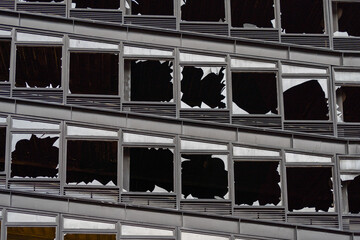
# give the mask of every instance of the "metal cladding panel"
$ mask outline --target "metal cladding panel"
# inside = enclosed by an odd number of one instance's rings
[[[294,44],[298,45],[315,46],[315,47],[328,48],[330,47],[329,42],[329,36],[321,36],[323,35],[316,36],[296,35],[297,36],[282,35],[281,38],[281,42],[286,43]]]
[[[240,221],[240,233],[243,234],[254,234],[256,231],[256,235],[264,237],[279,239],[293,239],[295,233],[294,229],[288,227],[282,226],[275,227],[270,225],[259,223],[257,224],[248,222],[244,222]],[[317,238],[312,238],[315,239]]]
[[[64,4],[41,4],[35,3],[37,4],[25,3],[17,3],[17,11],[27,11],[36,13],[47,14],[58,15],[64,17],[65,17],[66,13],[66,5]]]
[[[261,30],[255,29],[257,30],[249,29],[231,29],[230,32],[232,37],[247,38],[261,40],[268,41],[272,41],[279,42],[279,33],[277,29],[271,30]]]
[[[338,37],[334,37],[333,40],[334,48],[335,50],[354,51],[360,51],[360,38],[349,37],[339,38]]]
[[[143,16],[125,16],[124,19],[124,23],[127,24],[131,24],[149,27],[163,28],[166,29],[176,29],[176,18],[174,17],[167,17]]]
[[[122,12],[120,11],[111,11],[91,10],[70,10],[70,17],[88,19],[99,21],[110,22],[122,24]]]
[[[352,239],[351,234],[347,235],[339,233],[334,233],[320,232],[310,231],[302,229],[298,229],[297,234],[297,240],[307,240],[311,239],[322,240],[330,240],[328,239],[335,240],[343,240]]]
[[[14,10],[15,6],[15,0],[0,0],[0,8],[4,8]]]
[[[202,33],[220,35],[227,36],[228,34],[228,24],[217,24],[205,23],[207,24],[201,23],[202,24],[194,23],[180,23],[180,30],[183,31],[189,31]]]
[[[204,217],[195,217],[187,215],[183,215],[183,227],[188,228],[193,228],[207,230],[211,229],[213,231],[220,231],[234,233],[239,233],[239,223],[234,221],[230,221],[223,219],[212,219]]]

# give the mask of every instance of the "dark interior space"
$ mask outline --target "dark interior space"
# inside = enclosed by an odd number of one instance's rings
[[[137,14],[146,15],[173,15],[174,10],[174,6],[173,4],[174,0],[132,0],[131,5],[131,9],[132,15],[139,15]]]
[[[356,176],[354,180],[343,182],[341,183],[343,184],[347,184],[347,194],[349,210],[350,213],[359,213],[360,211],[360,190],[359,192],[360,186],[360,176]]]
[[[225,68],[221,67],[219,74],[214,73],[210,73],[204,77],[204,72],[200,67],[188,66],[184,66],[182,71],[181,90],[183,94],[181,101],[192,107],[196,106],[201,107],[201,103],[203,102],[212,108],[226,108],[226,104],[222,101],[226,97],[221,93],[225,90],[225,85],[224,72]]]
[[[7,82],[9,81],[9,77],[10,59],[11,41],[5,40],[0,40],[0,82]]]
[[[118,95],[119,58],[117,54],[111,53],[90,53],[70,52],[70,70],[69,89],[72,94],[93,94],[114,95]]]
[[[250,114],[265,114],[269,112],[276,114],[278,113],[277,108],[278,107],[277,100],[277,91],[276,74],[274,73],[241,72],[236,73],[232,73],[232,87],[233,101],[236,105]]]
[[[342,32],[346,32],[351,36],[360,36],[360,24],[359,26],[358,21],[360,10],[360,4],[358,1],[357,3],[353,2],[337,2],[339,3],[334,3],[335,9],[337,8],[338,23],[338,31]]]
[[[76,3],[76,8],[84,8],[101,9],[119,9],[120,7],[120,0],[72,0],[72,3]]]
[[[6,127],[0,127],[0,171],[4,171],[5,169],[5,160],[6,142]]]
[[[259,28],[274,28],[271,22],[274,18],[274,0],[231,0],[231,21],[232,27],[247,27],[243,24],[250,24],[254,25]]]
[[[342,102],[343,116],[343,121],[346,122],[360,122],[360,87],[352,87],[342,86],[336,90],[336,95],[337,99],[340,98]]]
[[[164,189],[169,192],[174,191],[174,185],[173,181],[174,177],[173,169],[174,161],[174,156],[173,152],[169,149],[165,148],[125,148],[124,150],[125,154],[129,154],[130,158],[130,191],[137,192],[144,192],[148,191],[152,192],[156,185]]]
[[[117,182],[117,141],[106,141],[84,140],[67,140],[67,162],[66,183],[78,183],[83,182],[87,184],[95,180],[104,185],[108,184],[111,180],[116,186]]]
[[[61,75],[62,53],[62,47],[48,47],[40,46],[42,47],[28,46],[17,46],[16,57],[16,72],[15,87],[23,87],[40,88],[51,87],[55,88],[61,86]]]
[[[253,205],[254,201],[259,201],[259,205],[273,204],[276,205],[280,202],[281,196],[281,189],[279,185],[280,181],[280,176],[277,170],[280,162],[235,162],[234,165],[235,191],[235,203],[239,205],[242,204]]]
[[[131,60],[131,101],[154,101],[169,102],[173,97],[173,86],[171,73],[173,72],[173,63],[169,61],[162,61],[149,60],[145,61],[139,60]]]
[[[225,168],[225,165],[222,159],[213,156],[209,154],[195,155],[182,154],[181,157],[186,160],[182,162],[182,193],[185,197],[185,198],[191,194],[194,197],[201,199],[213,199],[216,197],[224,198],[224,197],[228,191],[228,172]]]
[[[45,240],[54,240],[56,236],[55,234],[56,232],[56,228],[54,227],[29,227],[31,226],[25,227],[9,227],[9,226],[5,229],[7,229],[7,240],[40,240],[38,239]]]
[[[295,86],[287,90],[283,93],[285,118],[287,120],[329,120],[328,112],[327,98],[325,97],[325,93],[317,80],[310,80]]]
[[[332,169],[329,167],[288,167],[286,171],[287,171],[287,181],[288,201],[288,205],[289,211],[298,210],[308,207],[309,208],[315,208],[316,211],[322,210],[323,211],[328,212],[329,208],[333,207],[333,202],[332,179]]]
[[[81,233],[83,234],[77,233],[79,234],[73,233],[68,233],[64,235],[64,240],[116,240],[116,235],[114,234],[98,234],[92,233],[94,234],[89,234]]]
[[[44,177],[53,178],[57,177],[58,171],[57,167],[59,163],[59,148],[52,145],[57,141],[59,137],[39,137],[33,134],[29,139],[24,138],[16,142],[15,149],[11,154],[11,177],[31,177],[29,178]]]
[[[280,0],[281,14],[281,28],[284,29],[286,33],[304,33],[323,34],[325,30],[324,19],[323,0]]]
[[[217,22],[221,22],[225,21],[225,5],[224,0],[181,0],[185,3],[181,7],[181,20],[186,21],[202,21],[211,22],[209,21]]]

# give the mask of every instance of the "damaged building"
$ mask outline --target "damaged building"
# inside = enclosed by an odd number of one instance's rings
[[[52,0],[0,0],[0,240],[40,239],[59,240],[146,240],[251,240],[360,239],[360,28],[356,23],[360,5],[358,0]]]

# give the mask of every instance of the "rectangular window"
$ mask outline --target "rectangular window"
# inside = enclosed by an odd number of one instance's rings
[[[8,82],[9,80],[10,59],[11,42],[12,41],[4,40],[0,40],[0,82]]]
[[[119,9],[120,7],[120,0],[78,0],[72,0],[72,8],[83,8],[88,9],[86,8],[97,9]]]
[[[338,120],[345,122],[360,122],[360,87],[358,86],[342,86],[340,87],[336,87],[336,96],[337,112]]]
[[[0,127],[0,172],[4,171],[5,169],[5,161],[6,143],[6,127]]]
[[[56,228],[54,227],[7,227],[7,240],[31,239],[54,240],[56,236]]]
[[[333,2],[332,7],[334,19],[333,24],[334,22],[334,36],[360,36],[360,27],[357,23],[358,19],[358,14],[360,11],[360,3],[358,2]]]
[[[345,203],[345,212],[347,212],[355,214],[360,213],[360,203],[359,205],[360,199],[360,191],[359,193],[360,185],[360,176],[354,175],[353,175],[352,179],[342,179],[341,184],[343,192],[345,191],[345,194],[343,194],[344,199],[343,200]]]
[[[225,22],[225,4],[224,0],[181,0],[181,20],[186,21],[194,21],[215,22]]]
[[[174,9],[173,0],[131,0],[131,14],[134,15],[173,15]]]
[[[77,233],[66,233],[68,234],[64,234],[64,240],[116,240],[116,234],[107,234],[89,233],[90,234],[81,233],[75,234]]]

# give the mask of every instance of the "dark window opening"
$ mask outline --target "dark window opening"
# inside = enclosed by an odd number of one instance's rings
[[[235,203],[239,205],[242,204],[253,205],[257,200],[259,203],[259,205],[263,206],[267,204],[274,204],[275,206],[280,202],[281,198],[281,189],[279,185],[280,181],[280,175],[278,171],[279,162],[235,162],[234,165],[235,189]]]
[[[9,79],[10,58],[11,42],[12,41],[0,41],[0,82],[8,82],[9,80]]]
[[[6,143],[6,129],[5,127],[1,127],[0,130],[0,171],[4,171],[5,169],[5,159]]]
[[[228,191],[228,171],[226,170],[224,160],[223,160],[217,156],[211,155],[187,155],[183,154],[182,156],[182,193],[186,199],[190,195],[197,198],[201,199],[205,199],[224,198]]]
[[[130,60],[125,62],[125,69],[130,69],[130,72],[126,89],[131,89],[127,92],[131,95],[126,97],[132,101],[147,101],[168,102],[173,99],[173,63],[170,61],[146,60]]]
[[[75,8],[84,8],[103,9],[119,9],[120,7],[120,0],[72,0],[73,7],[76,3]]]
[[[225,5],[224,0],[182,0],[181,13],[181,20],[188,21],[202,21],[225,22]]]
[[[250,114],[266,114],[270,112],[276,114],[278,113],[277,109],[278,105],[277,100],[277,92],[276,73],[268,73],[242,72],[240,73],[232,73],[232,86],[233,102],[240,108]],[[235,111],[232,112],[236,113]]]
[[[360,122],[360,87],[346,87],[342,86],[336,90],[336,95],[338,107],[338,109],[336,110],[340,111],[340,115],[342,112],[342,118],[344,122]]]
[[[333,207],[333,198],[332,175],[332,169],[329,167],[287,167],[287,181],[288,203],[288,207],[289,211],[298,210],[306,208],[313,208],[317,211],[321,210],[327,212]]]
[[[110,185],[112,186],[117,185],[117,141],[74,140],[67,140],[67,162],[66,183],[78,183],[83,182],[86,184],[99,182],[103,185]]]
[[[116,240],[116,235],[114,234],[80,234],[68,233],[64,235],[64,240]]]
[[[322,34],[325,32],[324,19],[323,0],[280,0],[281,10],[281,26],[283,30],[287,33],[315,33]]]
[[[348,181],[342,181],[342,185],[345,186],[347,186],[347,196],[349,211],[351,213],[359,213],[360,211],[360,190],[359,192],[360,186],[360,176],[358,176],[353,179],[354,180]]]
[[[351,2],[336,2],[338,3],[333,3],[333,8],[334,16],[338,19],[335,19],[334,24],[334,31],[345,32],[347,32],[348,35],[353,36],[360,36],[360,27],[358,23],[357,25],[358,19],[358,15],[360,11],[360,3]]]
[[[53,240],[57,237],[55,235],[56,231],[56,227],[7,227],[7,240],[17,240],[21,239],[32,240],[38,239],[47,240]]]
[[[284,104],[285,120],[329,120],[328,112],[329,112],[327,100],[325,93],[321,86],[317,80],[310,80],[305,82],[288,89],[283,94],[284,100]]]
[[[56,136],[48,134],[13,134],[12,137],[13,144],[15,144],[15,148],[11,154],[11,177],[31,177],[29,178],[43,177],[54,178],[58,176],[59,151],[58,142],[59,136]]]
[[[174,9],[173,2],[175,0],[132,0],[131,3],[131,9],[132,15],[173,15],[173,7]]]
[[[258,27],[259,28],[273,28],[272,20],[274,22],[274,0],[231,0],[231,17],[232,27],[242,27],[246,28],[247,27],[254,28]]]
[[[181,88],[182,96],[181,101],[191,107],[202,107],[202,103],[204,103],[211,108],[226,108],[225,87],[225,82],[224,75],[225,67],[216,67],[214,68],[219,69],[218,73],[214,72],[209,73],[206,75],[204,75],[204,70],[200,67],[188,66],[184,66],[182,72]]]
[[[69,89],[72,94],[96,94],[113,95],[117,95],[118,93],[119,58],[117,54],[111,53],[87,53],[72,52],[70,55],[70,70]]]
[[[126,165],[130,167],[130,176],[126,175],[129,173],[124,173],[124,181],[125,189],[134,192],[145,192],[149,191],[152,192],[156,189],[162,188],[168,192],[174,191],[174,173],[173,175],[174,156],[173,151],[167,148],[124,148],[124,170]],[[126,185],[130,185],[129,189]]]
[[[61,75],[62,53],[62,47],[45,47],[23,46],[17,46],[16,57],[16,74],[15,85],[16,87],[47,88],[57,88],[61,86]]]

